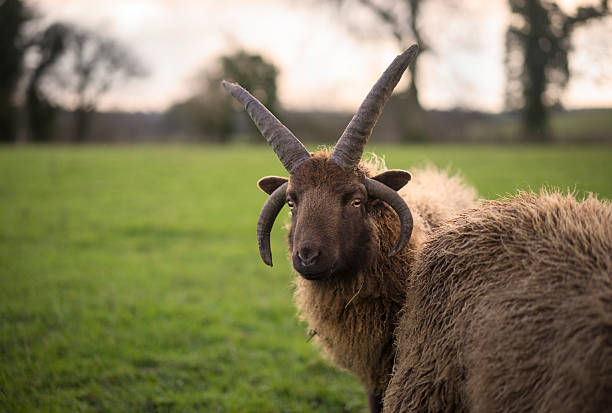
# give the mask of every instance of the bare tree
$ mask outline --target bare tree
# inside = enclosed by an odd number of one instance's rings
[[[547,140],[551,137],[548,128],[548,108],[559,103],[560,94],[566,86],[570,77],[568,55],[572,47],[572,34],[575,28],[590,21],[610,14],[607,0],[601,0],[598,6],[578,7],[574,15],[568,14],[561,9],[556,2],[544,0],[509,0],[510,9],[515,17],[507,32],[506,41],[506,72],[507,76],[506,97],[506,106],[511,109],[522,108],[525,137],[530,140]]]
[[[89,131],[90,116],[95,110],[100,98],[113,87],[131,78],[142,76],[147,74],[142,65],[125,46],[116,41],[91,31],[73,26],[67,26],[70,32],[66,35],[64,56],[55,66],[47,88],[50,94],[55,95],[58,100],[67,101],[67,106],[75,107],[75,141],[82,141],[86,139]]]
[[[402,51],[412,44],[417,43],[419,46],[419,52],[423,53],[430,50],[430,46],[424,39],[421,27],[421,14],[422,6],[425,0],[334,0],[340,5],[347,7],[363,7],[371,11],[373,15],[389,29],[392,36],[398,43],[398,49]],[[408,94],[409,100],[416,110],[420,111],[422,109],[419,99],[417,83],[417,63],[420,59],[416,59],[414,63],[409,67],[410,73],[410,83],[408,89]]]
[[[41,86],[45,77],[65,51],[66,38],[69,33],[68,27],[61,23],[54,23],[33,38],[31,50],[38,56],[36,65],[32,68],[26,92],[26,109],[30,139],[36,141],[50,140],[55,133],[55,121],[58,109],[57,105],[49,99],[43,91]]]
[[[423,22],[423,10],[427,0],[334,0],[341,8],[350,9],[360,8],[370,12],[375,18],[378,24],[372,29],[376,30],[382,26],[397,43],[399,51],[403,51],[412,44],[417,43],[419,47],[419,54],[434,52],[432,44],[427,40]],[[410,77],[407,89],[396,94],[391,100],[389,112],[396,120],[400,141],[419,141],[429,139],[429,129],[425,121],[425,114],[421,104],[418,85],[418,62],[423,59],[417,59],[409,68]],[[348,21],[349,26],[358,32],[365,30],[361,25],[356,25],[352,22]],[[443,0],[443,6],[457,8],[454,3]]]

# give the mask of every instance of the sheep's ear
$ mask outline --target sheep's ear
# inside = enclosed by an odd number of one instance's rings
[[[382,173],[370,179],[376,180],[397,191],[407,184],[411,180],[411,175],[409,172],[402,170],[397,170],[393,169]]]
[[[258,187],[263,191],[269,195],[273,193],[277,188],[289,180],[287,178],[275,176],[268,176],[260,179],[257,183]]]

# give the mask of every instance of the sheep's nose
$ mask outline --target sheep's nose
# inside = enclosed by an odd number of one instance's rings
[[[298,249],[297,255],[300,261],[303,266],[310,266],[316,263],[320,254],[319,249],[311,246],[306,246]]]

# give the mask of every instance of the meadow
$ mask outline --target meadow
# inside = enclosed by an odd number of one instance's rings
[[[292,301],[292,274],[284,249],[283,213],[272,234],[274,268],[266,267],[259,258],[255,236],[255,222],[266,197],[254,184],[261,176],[286,174],[270,149],[263,146],[94,146],[72,147],[0,147],[0,411],[5,412],[354,412],[365,411],[368,402],[359,385],[349,374],[332,369],[307,340],[305,328],[297,319]],[[367,148],[385,156],[388,167],[406,169],[429,162],[459,172],[477,188],[482,198],[498,198],[519,189],[539,189],[542,185],[575,191],[579,197],[593,191],[603,198],[612,199],[612,146],[418,146],[396,147],[376,146]]]

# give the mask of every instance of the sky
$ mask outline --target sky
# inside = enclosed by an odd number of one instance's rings
[[[86,0],[29,0],[49,21],[67,21],[104,33],[126,44],[150,71],[147,77],[132,81],[106,94],[98,107],[103,110],[158,111],[194,93],[194,77],[200,70],[209,70],[220,55],[241,48],[261,54],[279,67],[279,99],[286,108],[302,110],[355,110],[381,72],[401,50],[390,35],[366,9],[347,15],[347,10],[339,9],[328,0],[107,0],[94,2]],[[423,106],[430,109],[448,109],[461,106],[476,110],[495,112],[503,110],[504,74],[504,34],[510,15],[504,0],[463,0],[460,9],[450,7],[448,0],[433,0],[423,10],[427,39],[436,51],[419,56],[418,86]],[[610,64],[592,64],[593,56],[611,56],[596,48],[612,48],[612,40],[601,40],[602,32],[612,39],[612,18],[575,32],[575,49],[570,62],[575,73],[562,99],[565,107],[612,107],[612,76],[603,72]],[[576,0],[560,0],[561,6],[569,10],[575,8]],[[599,38],[599,42],[591,42],[594,36]]]

